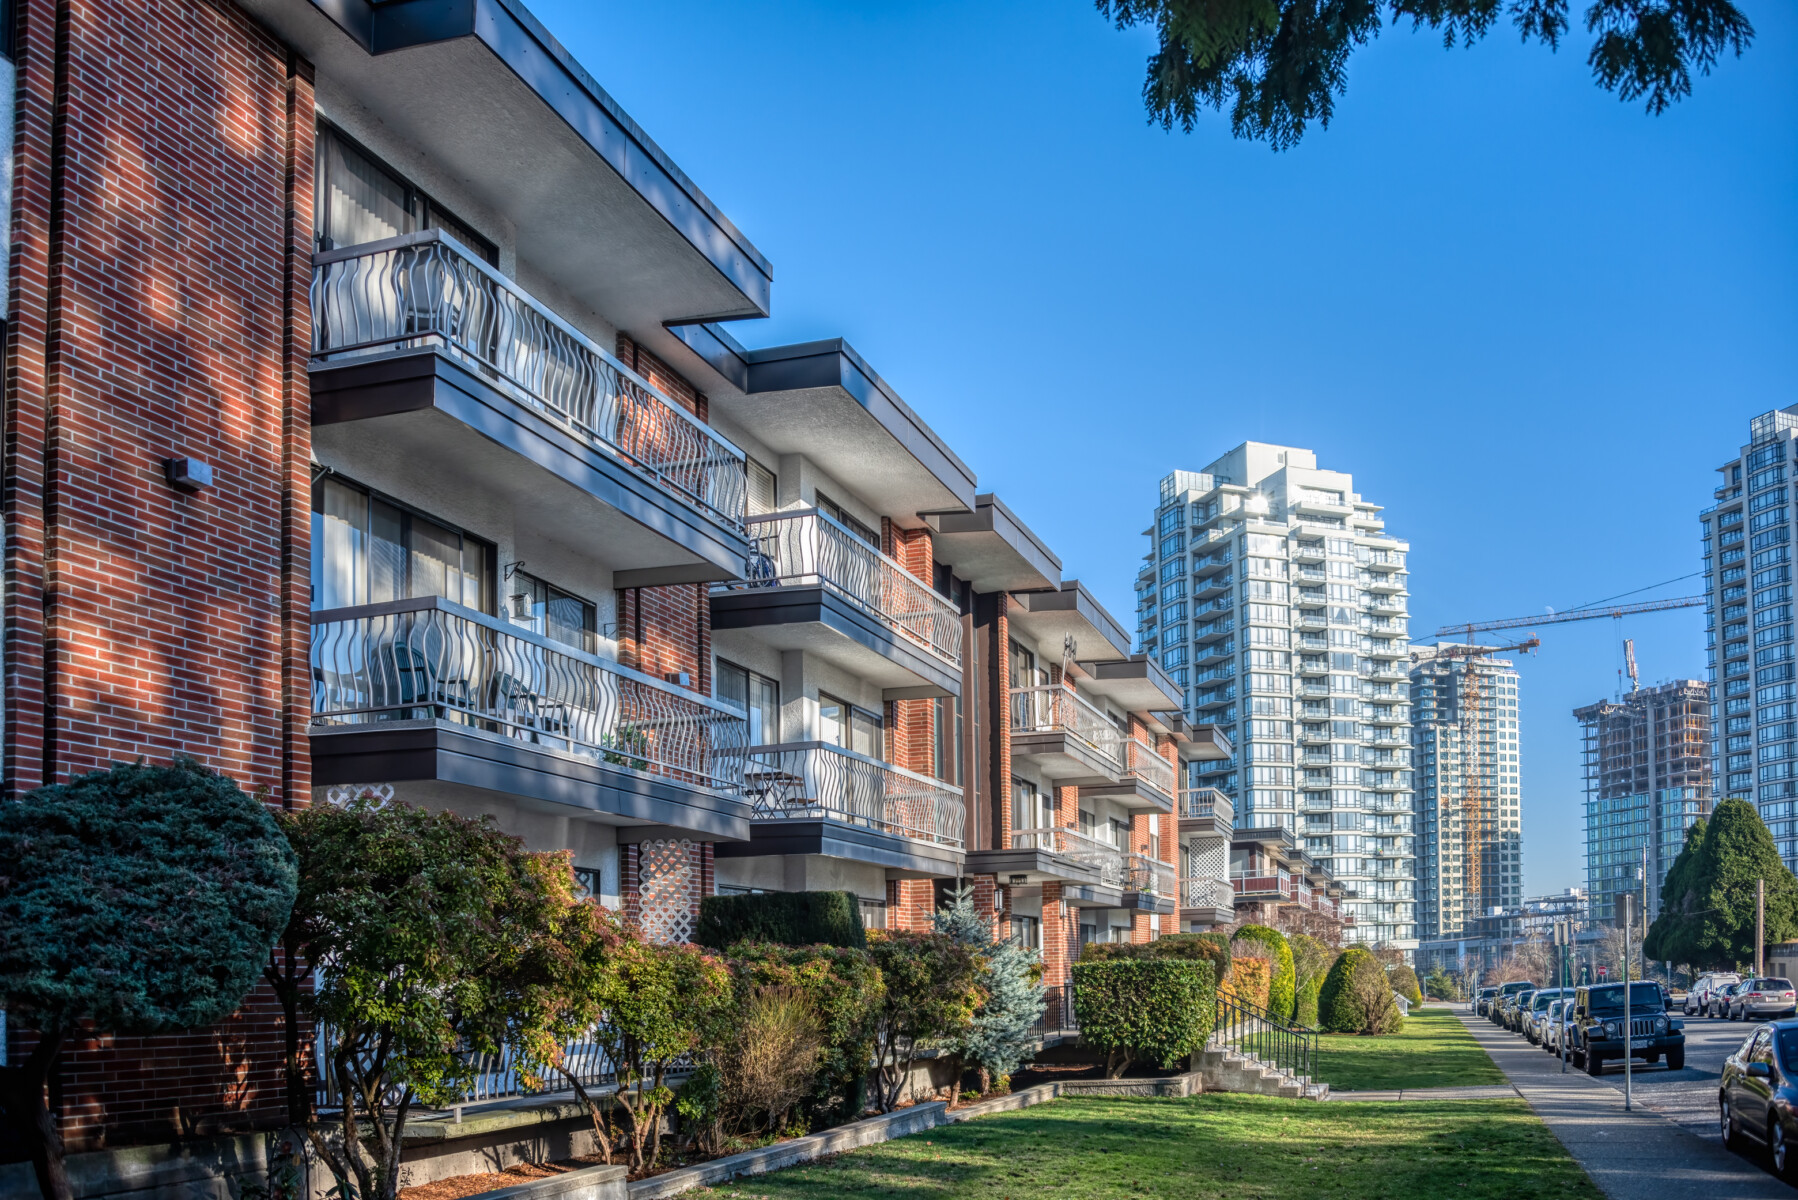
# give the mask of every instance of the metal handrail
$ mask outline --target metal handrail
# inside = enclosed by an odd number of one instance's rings
[[[843,596],[951,666],[960,668],[962,649],[962,621],[956,606],[877,548],[828,515],[814,508],[757,516],[747,520],[752,547],[747,580],[714,585],[717,591],[756,587],[821,584]]]
[[[942,781],[820,740],[750,747],[730,753],[741,757],[744,790],[754,803],[753,820],[835,819],[949,847],[963,846],[965,807],[962,789]]]
[[[1205,877],[1189,877],[1182,881],[1182,907],[1193,908],[1215,908],[1227,910],[1234,909],[1235,893],[1228,880]]]
[[[325,356],[421,346],[440,346],[507,388],[519,401],[563,425],[584,441],[615,456],[740,533],[746,516],[747,470],[745,453],[441,230],[430,230],[315,254],[311,294],[314,355]]]
[[[1232,1050],[1252,1057],[1269,1066],[1286,1072],[1306,1088],[1311,1084],[1317,1059],[1316,1036],[1310,1031],[1287,1025],[1276,1019],[1264,1008],[1244,998],[1227,994],[1220,990],[1217,1000],[1217,1018],[1207,1042],[1208,1047]]]
[[[449,720],[636,770],[735,792],[739,787],[749,724],[743,711],[438,597],[427,597],[312,613],[313,725],[358,725],[397,720]]]
[[[1014,830],[1011,839],[1011,849],[1041,849],[1070,859],[1097,870],[1101,885],[1121,888],[1125,886],[1127,875],[1124,854],[1116,847],[1071,828],[1061,827]]]
[[[1115,766],[1120,772],[1124,769],[1123,734],[1103,712],[1062,683],[1011,689],[1012,732],[1064,732],[1076,736],[1094,752]]]

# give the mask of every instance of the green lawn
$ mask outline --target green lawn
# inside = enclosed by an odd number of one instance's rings
[[[1401,1035],[1370,1037],[1322,1034],[1318,1036],[1315,1076],[1337,1090],[1370,1090],[1504,1084],[1506,1078],[1448,1007],[1427,1007],[1413,1010]]]
[[[1212,1093],[1185,1099],[1075,1098],[963,1123],[763,1176],[747,1177],[702,1193],[719,1200],[873,1200],[877,1198],[1024,1200],[1053,1195],[1058,1200],[1383,1200],[1392,1196],[1447,1197],[1467,1200],[1601,1200],[1601,1194],[1538,1119],[1518,1099],[1440,1103],[1325,1103]]]

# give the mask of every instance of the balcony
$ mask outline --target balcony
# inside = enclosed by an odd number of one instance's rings
[[[1012,758],[1037,763],[1048,777],[1059,784],[1091,786],[1120,783],[1126,770],[1123,734],[1104,713],[1062,684],[1012,689],[1010,694]]]
[[[553,526],[566,545],[616,567],[617,586],[643,586],[739,577],[747,549],[745,525],[746,469],[744,453],[441,231],[432,230],[315,255],[312,290],[313,354],[311,373],[313,440],[324,462],[351,473],[412,474],[424,481],[450,479],[511,503],[515,518]]]
[[[312,753],[314,783],[319,786],[433,780],[445,793],[492,793],[581,809],[603,823],[653,823],[723,838],[749,837],[749,806],[740,796],[747,721],[740,711],[442,599],[431,597],[313,613],[311,664],[313,686]]]
[[[1196,601],[1204,601],[1230,593],[1234,580],[1234,572],[1225,573],[1195,580],[1192,598]]]
[[[1203,877],[1190,877],[1181,881],[1179,887],[1180,920],[1206,925],[1225,925],[1235,922],[1235,893],[1230,880]]]
[[[1012,850],[1035,850],[1063,861],[1075,863],[1088,875],[1089,882],[1062,884],[1062,897],[1071,907],[1122,907],[1125,886],[1129,880],[1125,857],[1115,846],[1070,828],[1054,827],[1013,831],[1011,842]]]
[[[1228,796],[1216,788],[1196,787],[1184,791],[1181,796],[1178,812],[1178,830],[1183,835],[1192,835],[1204,840],[1228,840],[1234,823],[1234,806]]]
[[[1205,578],[1229,567],[1234,560],[1234,551],[1226,551],[1220,554],[1215,554],[1193,561],[1192,573],[1195,578]]]
[[[1125,855],[1124,870],[1123,907],[1165,914],[1174,914],[1177,889],[1176,874],[1173,865],[1139,854]]]
[[[1230,882],[1236,902],[1263,900],[1279,901],[1291,898],[1294,890],[1294,876],[1289,872],[1281,870],[1273,873],[1232,875]]]
[[[1118,783],[1083,786],[1079,790],[1082,797],[1103,796],[1111,799],[1132,813],[1168,814],[1175,810],[1176,775],[1174,765],[1157,752],[1154,747],[1139,739],[1120,735],[1125,767],[1122,777]]]
[[[824,513],[808,509],[753,518],[749,523],[752,548],[747,580],[715,585],[712,592],[714,636],[722,653],[734,639],[749,638],[780,650],[803,650],[883,688],[886,700],[961,693],[962,624],[956,607],[882,552]]]
[[[965,810],[961,788],[828,743],[813,741],[753,747],[736,752],[744,794],[753,807],[751,841],[717,848],[722,857],[805,854],[871,862],[909,875],[961,873]]]

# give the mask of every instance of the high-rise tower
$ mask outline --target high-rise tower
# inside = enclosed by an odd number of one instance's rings
[[[1319,469],[1311,450],[1248,442],[1198,472],[1174,472],[1162,480],[1145,566],[1138,580],[1139,642],[1186,688],[1189,719],[1222,725],[1237,752],[1195,778],[1234,799],[1238,829],[1289,828],[1355,897],[1343,906],[1355,919],[1354,937],[1404,947],[1415,945],[1413,803],[1405,560],[1409,545],[1386,535],[1380,507],[1361,499],[1348,473]]]

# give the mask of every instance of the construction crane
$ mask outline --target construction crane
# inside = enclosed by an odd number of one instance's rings
[[[1507,645],[1497,646],[1453,643],[1415,647],[1409,652],[1412,663],[1460,657],[1479,657],[1509,653],[1529,654],[1541,646],[1540,638],[1532,635],[1523,640]]]
[[[1536,616],[1444,626],[1436,631],[1435,637],[1466,636],[1471,640],[1473,633],[1530,627],[1538,625],[1594,619],[1604,617],[1620,618],[1627,615],[1701,606],[1707,601],[1705,596],[1699,595],[1605,607],[1595,606]]]
[[[1639,677],[1637,664],[1635,656],[1633,639],[1625,638],[1624,643],[1624,651],[1628,675],[1630,680],[1632,695],[1639,691]]]

